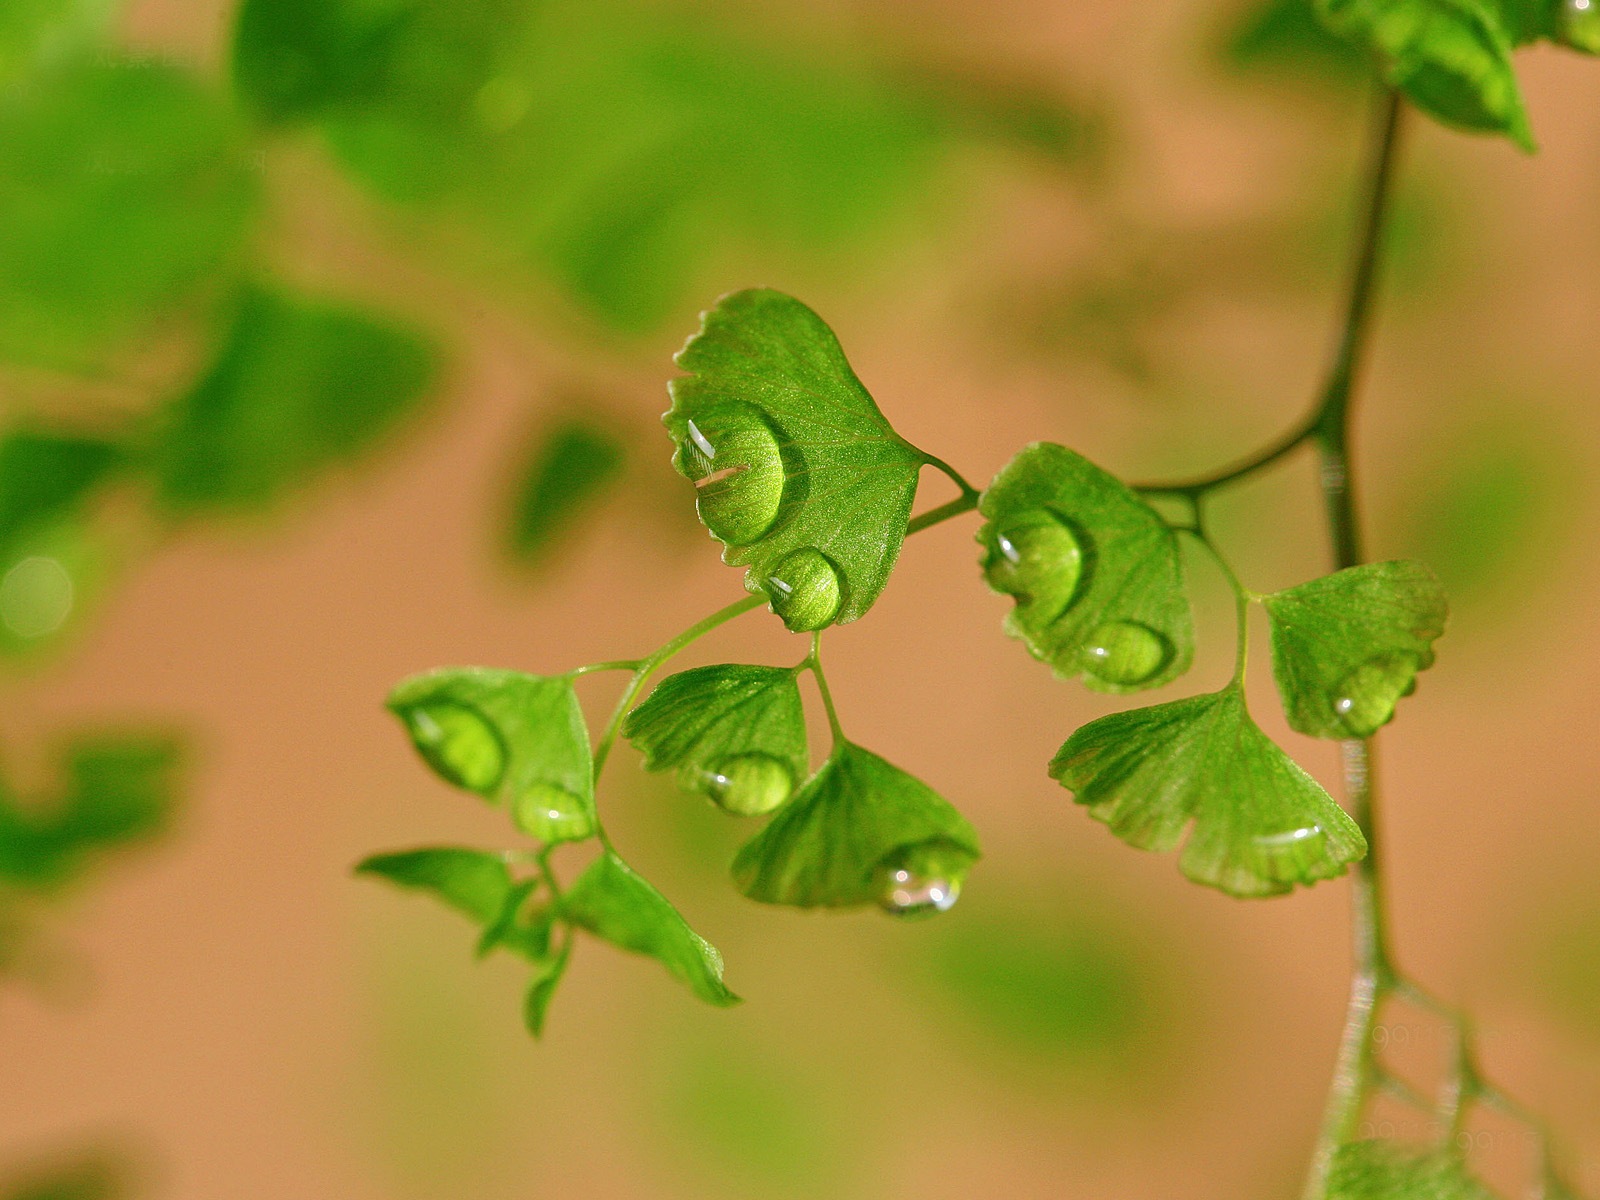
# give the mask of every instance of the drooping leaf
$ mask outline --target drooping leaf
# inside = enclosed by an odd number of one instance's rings
[[[1338,804],[1253,723],[1240,690],[1231,686],[1219,692],[1107,716],[1081,727],[1065,742],[1051,763],[1049,773],[1119,837],[1137,848],[1162,851],[1175,849],[1192,820],[1194,827],[1178,864],[1189,879],[1238,896],[1270,896],[1338,875],[1367,852],[1360,829]]]
[[[1097,691],[1124,692],[1163,685],[1187,670],[1193,658],[1194,636],[1175,536],[1158,514],[1118,480],[1069,449],[1049,443],[1035,443],[1005,466],[980,500],[979,512],[988,519],[976,536],[985,549],[983,568],[989,587],[1016,600],[1004,627],[1063,678],[1077,676]]]
[[[521,467],[514,495],[507,544],[513,559],[525,564],[540,564],[549,557],[561,539],[571,532],[619,481],[626,456],[623,444],[609,430],[584,417],[568,417],[540,431]]]
[[[646,770],[676,769],[681,787],[704,793],[726,810],[741,815],[756,815],[772,811],[788,799],[808,769],[807,746],[803,706],[794,669],[732,664],[700,667],[668,677],[626,719],[621,731],[644,753]]]
[[[1470,130],[1505,134],[1526,151],[1535,147],[1511,58],[1511,45],[1497,0],[1316,0],[1318,13],[1330,29],[1376,54],[1388,83],[1402,90],[1413,103],[1444,123]]]
[[[725,547],[723,561],[748,568],[744,585],[752,592],[764,592],[791,631],[814,630],[860,618],[881,593],[900,550],[924,456],[894,431],[851,369],[831,329],[805,305],[781,292],[756,288],[727,295],[703,317],[702,326],[675,359],[688,374],[671,381],[672,407],[663,419],[677,446],[673,465],[698,485],[700,520]]]
[[[85,55],[0,92],[0,311],[0,358],[70,369],[92,366],[164,317],[198,304],[237,274],[242,259],[245,233],[256,204],[257,188],[226,105],[189,74],[167,63],[127,63]]]
[[[1346,1144],[1338,1149],[1331,1169],[1328,1190],[1329,1200],[1494,1200],[1494,1194],[1474,1178],[1459,1155],[1449,1150],[1425,1150],[1383,1141],[1370,1140]]]
[[[160,500],[168,511],[179,517],[246,510],[271,505],[309,483],[328,468],[366,453],[394,430],[427,396],[436,375],[436,353],[420,335],[383,317],[350,308],[253,287],[243,293],[225,342],[197,385],[170,407],[154,456]]]
[[[415,746],[434,771],[450,783],[508,806],[514,822],[525,832],[548,843],[593,837],[596,827],[592,762],[584,717],[569,677],[540,677],[490,668],[445,668],[407,679],[392,692],[386,704],[403,722]]]
[[[96,857],[114,849],[148,840],[163,830],[174,803],[174,774],[179,755],[177,743],[170,738],[129,735],[78,735],[67,743],[62,756],[63,785],[56,795],[23,806],[0,794],[0,881],[38,891],[50,891],[77,879]]]
[[[501,945],[532,961],[543,962],[549,954],[549,918],[528,918],[520,909],[532,891],[531,881],[514,882],[503,855],[469,848],[434,847],[369,856],[355,867],[356,873],[376,875],[397,885],[431,894],[485,928],[478,949],[480,957]]]
[[[740,1002],[722,983],[723,961],[717,950],[694,932],[665,897],[608,849],[573,883],[562,900],[559,917],[624,949],[654,957],[704,1001],[721,1007]]]
[[[75,513],[87,495],[123,460],[123,449],[112,440],[67,432],[19,426],[0,436],[0,549],[19,531]]]
[[[1320,82],[1353,83],[1370,74],[1370,65],[1361,52],[1345,40],[1332,34],[1317,17],[1313,0],[1252,0],[1228,27],[1219,49],[1223,64],[1239,74],[1280,73],[1286,78]]]
[[[542,1036],[549,1005],[564,974],[568,960],[567,955],[563,954],[539,963],[525,993],[523,1009],[524,1025],[532,1036],[538,1038]]]
[[[1271,618],[1274,670],[1290,725],[1302,733],[1335,739],[1369,736],[1393,717],[1397,701],[1414,690],[1417,673],[1433,663],[1432,642],[1443,634],[1449,606],[1434,573],[1418,562],[1396,561],[1353,567],[1264,597],[1263,603]]]
[[[976,832],[955,808],[926,785],[871,752],[848,742],[839,744],[828,760],[762,832],[740,849],[731,868],[737,885],[746,896],[761,902],[806,907],[851,907],[875,903],[898,915],[918,915],[947,910],[956,900],[966,875],[980,854]]]

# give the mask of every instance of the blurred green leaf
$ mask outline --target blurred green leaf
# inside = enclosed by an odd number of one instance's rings
[[[730,664],[694,668],[668,677],[627,717],[621,730],[645,755],[644,766],[653,771],[677,768],[680,787],[705,794],[726,810],[742,816],[767,813],[788,799],[808,768],[805,720],[795,669]]]
[[[0,1183],[0,1197],[4,1200],[111,1200],[131,1194],[128,1168],[119,1160],[105,1155],[95,1155],[33,1168]]]
[[[1312,0],[1251,0],[1228,25],[1218,51],[1222,63],[1237,74],[1271,74],[1299,81],[1355,84],[1371,73],[1369,60],[1349,42],[1331,33],[1318,18]]]
[[[59,794],[24,806],[0,793],[0,882],[33,891],[50,891],[74,881],[100,854],[148,839],[162,831],[175,801],[173,777],[179,750],[172,738],[78,735],[67,743],[62,759],[63,784]]]
[[[980,500],[979,511],[988,520],[977,535],[985,550],[982,569],[990,588],[1017,601],[1004,627],[1063,678],[1078,676],[1097,691],[1122,692],[1159,686],[1181,675],[1193,661],[1194,635],[1175,536],[1158,514],[1126,486],[1070,449],[1038,442],[1022,451],[997,476]]]
[[[1386,79],[1424,111],[1447,124],[1470,130],[1504,134],[1530,153],[1534,146],[1497,0],[1316,0],[1319,14],[1331,30],[1378,55]]]
[[[383,195],[470,229],[499,259],[541,271],[589,312],[622,333],[648,331],[676,312],[708,264],[745,245],[840,258],[859,238],[903,214],[929,174],[938,146],[937,122],[914,100],[843,57],[739,34],[732,21],[625,0],[463,0],[450,6],[403,0],[376,5],[357,0],[246,0],[234,34],[234,79],[250,104],[273,119],[316,119],[343,161]]]
[[[545,842],[581,840],[595,835],[594,783],[587,728],[569,676],[549,678],[487,668],[444,668],[407,679],[393,690],[386,704],[402,721],[419,753],[444,780],[509,807],[512,819],[522,831]]]
[[[1240,897],[1276,895],[1338,875],[1366,852],[1365,838],[1340,806],[1253,723],[1239,688],[1231,686],[1222,691],[1103,717],[1075,731],[1051,761],[1049,773],[1119,837],[1133,847],[1162,852],[1175,849],[1192,819],[1194,830],[1181,856],[1179,867],[1189,879]]]
[[[509,526],[508,545],[513,559],[525,564],[542,564],[552,557],[560,541],[572,533],[620,480],[627,453],[621,441],[607,429],[582,417],[567,417],[538,432],[518,473]]]
[[[539,964],[525,994],[523,1009],[524,1026],[534,1038],[542,1037],[549,1005],[564,974],[568,959],[564,953],[554,958],[548,958]]]
[[[1262,600],[1271,620],[1274,670],[1290,725],[1301,733],[1327,738],[1369,737],[1392,718],[1399,699],[1415,690],[1416,675],[1434,662],[1433,641],[1444,633],[1449,606],[1436,576],[1419,562],[1397,561],[1356,566],[1267,596]]]
[[[278,502],[333,466],[366,454],[416,409],[429,392],[437,374],[434,349],[413,331],[362,311],[250,287],[242,296],[224,344],[198,383],[169,407],[153,456],[160,500],[169,513],[180,517],[244,511]]]
[[[717,950],[693,931],[667,899],[608,848],[584,871],[565,894],[559,910],[560,918],[624,949],[656,958],[701,999],[716,1006],[729,1006],[740,1001],[722,982],[723,962]]]
[[[8,0],[0,9],[0,90],[28,76],[55,66],[64,59],[81,52],[104,33],[115,6],[112,0]]]
[[[1450,1150],[1426,1150],[1379,1141],[1362,1141],[1341,1146],[1333,1160],[1328,1187],[1328,1200],[1495,1200],[1494,1194],[1473,1178],[1459,1155]]]
[[[955,902],[965,876],[980,855],[976,833],[961,814],[928,786],[864,748],[841,742],[827,761],[761,833],[740,849],[731,868],[737,885],[745,895],[759,902],[807,907],[850,907],[877,903],[892,913],[910,915],[947,909]]]
[[[38,428],[16,427],[0,435],[0,549],[19,532],[40,522],[53,522],[78,510],[83,500],[124,460],[123,450],[117,443],[100,438]]]
[[[258,192],[226,104],[190,75],[164,62],[120,63],[100,58],[61,65],[0,92],[0,288],[0,357],[70,369],[90,365],[162,319],[219,292],[239,269]]]
[[[805,305],[781,292],[754,288],[725,296],[703,317],[701,329],[675,358],[688,375],[671,380],[672,407],[663,419],[677,447],[673,465],[700,488],[697,508],[702,522],[724,546],[723,562],[747,567],[746,589],[765,592],[788,628],[799,632],[855,620],[867,611],[885,586],[902,544],[924,456],[896,433],[851,369],[831,329]]]

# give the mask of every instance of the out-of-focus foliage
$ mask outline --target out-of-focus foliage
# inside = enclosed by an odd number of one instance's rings
[[[161,504],[168,513],[183,516],[258,508],[278,500],[328,466],[358,457],[393,430],[427,394],[436,372],[434,349],[413,331],[362,311],[254,287],[243,293],[220,351],[194,387],[169,408],[153,454]]]
[[[507,524],[506,546],[513,560],[530,567],[544,565],[570,539],[621,480],[628,452],[622,439],[588,414],[571,413],[536,429],[518,471]]]
[[[226,101],[181,69],[156,62],[129,63],[98,55],[76,57],[0,89],[0,278],[0,358],[65,367],[85,366],[157,329],[162,318],[213,296],[242,262],[257,188]]]
[[[120,1159],[102,1153],[28,1167],[0,1182],[0,1200],[116,1200],[133,1194],[129,1168]]]
[[[101,34],[114,7],[114,0],[9,0],[0,10],[0,90],[16,79],[43,68],[79,51]]]
[[[1358,84],[1370,73],[1368,63],[1359,50],[1327,29],[1318,17],[1311,0],[1253,0],[1226,24],[1216,51],[1224,67],[1244,76],[1263,76],[1298,84],[1317,83],[1347,86]]]

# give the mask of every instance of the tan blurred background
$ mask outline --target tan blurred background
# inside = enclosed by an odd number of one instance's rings
[[[52,968],[0,986],[0,1165],[101,1145],[131,1162],[141,1193],[175,1200],[477,1197],[1280,1198],[1295,1194],[1326,1088],[1345,997],[1348,888],[1340,881],[1273,902],[1235,902],[1184,883],[1171,858],[1131,852],[1071,804],[1043,767],[1068,731],[1117,705],[1058,682],[998,630],[1005,603],[980,586],[969,518],[912,540],[876,609],[828,638],[830,675],[850,735],[928,781],[972,817],[987,851],[954,913],[926,925],[758,909],[726,885],[726,862],[744,830],[617,753],[600,801],[619,844],[725,955],[741,1008],[705,1009],[651,962],[583,943],[538,1044],[520,1029],[518,967],[471,960],[471,931],[453,915],[349,873],[369,852],[429,843],[505,844],[504,821],[428,776],[381,702],[400,677],[439,664],[487,664],[543,672],[644,652],[740,592],[700,531],[657,424],[673,352],[717,293],[756,282],[794,291],[825,316],[896,428],[982,482],[1031,439],[1057,439],[1132,478],[1205,470],[1284,430],[1309,400],[1330,342],[1367,101],[1338,71],[1307,85],[1288,67],[1232,65],[1218,49],[1245,9],[1221,1],[783,4],[762,13],[711,1],[663,19],[724,25],[803,64],[822,58],[903,82],[910,64],[959,64],[963,79],[1018,82],[1086,122],[1056,149],[954,121],[918,137],[899,180],[816,240],[693,234],[687,267],[650,312],[611,320],[555,271],[508,267],[472,213],[393,204],[345,169],[314,126],[260,135],[258,257],[277,279],[378,306],[429,332],[447,364],[433,399],[371,458],[321,477],[266,514],[164,528],[123,503],[113,577],[63,647],[2,675],[5,760],[19,779],[45,778],[50,738],[78,725],[127,720],[179,727],[193,748],[171,834],[116,863],[41,918]],[[1358,435],[1373,553],[1429,558],[1457,599],[1452,633],[1383,744],[1383,828],[1397,950],[1413,974],[1479,1014],[1486,1065],[1559,1124],[1600,1188],[1600,623],[1600,494],[1600,65],[1541,49],[1518,57],[1541,153],[1410,122],[1402,202]],[[531,569],[505,561],[508,500],[529,436],[572,413],[599,418],[627,450],[621,482]],[[1261,591],[1319,574],[1326,557],[1308,464],[1230,493],[1218,516],[1247,583]],[[136,0],[116,19],[119,44],[223,80],[233,7],[220,1]],[[65,395],[138,404],[188,368],[181,340],[85,384],[56,369],[0,374],[17,412]],[[768,616],[749,615],[683,661],[788,661],[802,651]],[[1259,646],[1251,679],[1257,716],[1331,785],[1335,752],[1285,731]],[[1195,563],[1208,646],[1187,689],[1220,681],[1229,649],[1214,576]],[[1424,1079],[1444,1052],[1444,1032],[1415,1013],[1392,1013],[1385,1028]],[[614,700],[615,679],[582,683],[594,718]],[[929,474],[920,504],[946,499],[949,485]]]

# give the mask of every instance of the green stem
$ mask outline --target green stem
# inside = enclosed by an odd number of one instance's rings
[[[1181,526],[1177,531],[1189,534],[1203,547],[1219,568],[1235,597],[1236,619],[1236,649],[1235,668],[1230,687],[1243,688],[1248,656],[1248,607],[1255,594],[1245,588],[1231,564],[1200,527]]]
[[[847,740],[844,734],[820,658],[821,631],[813,634],[810,652],[802,666],[811,671],[823,703],[836,749]]]
[[[1372,1039],[1380,996],[1393,979],[1385,927],[1380,848],[1376,824],[1375,758],[1371,739],[1341,742],[1345,804],[1367,840],[1368,853],[1352,871],[1353,975],[1343,1035],[1320,1134],[1304,1193],[1307,1200],[1323,1200],[1336,1149],[1353,1136],[1373,1075]],[[1386,87],[1380,105],[1368,175],[1367,199],[1337,351],[1318,405],[1309,425],[1321,458],[1320,481],[1337,570],[1356,565],[1363,559],[1350,456],[1350,418],[1356,383],[1363,361],[1384,227],[1388,212],[1402,110],[1400,94]]]
[[[919,450],[918,452],[925,465],[931,466],[947,476],[959,488],[963,499],[970,499],[975,503],[980,491],[969,483],[961,473],[944,461],[935,456]]]
[[[906,535],[909,536],[975,509],[978,502],[979,492],[967,492],[961,496],[911,519],[907,526]]]

